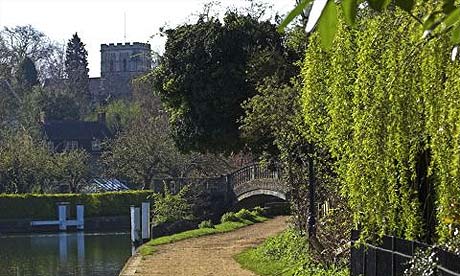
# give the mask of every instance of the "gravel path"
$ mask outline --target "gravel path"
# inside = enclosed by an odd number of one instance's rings
[[[194,276],[247,276],[255,274],[241,268],[239,264],[233,259],[234,255],[249,247],[255,246],[268,237],[280,232],[284,230],[287,225],[286,221],[288,217],[276,217],[265,222],[242,228],[236,231],[180,241],[175,243],[158,246],[156,251],[153,255],[145,257],[136,256],[130,259],[120,276],[139,275],[156,275],[173,276],[177,275]]]

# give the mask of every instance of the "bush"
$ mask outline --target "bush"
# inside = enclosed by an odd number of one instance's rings
[[[256,217],[254,214],[246,209],[242,209],[235,214],[237,218],[241,219],[239,220],[244,220],[255,221],[255,217]]]
[[[240,222],[240,220],[236,215],[234,212],[228,212],[223,215],[222,215],[221,219],[221,223],[230,222]]]
[[[85,205],[85,217],[117,216],[124,215],[129,216],[129,207],[132,205],[138,205],[147,200],[152,195],[152,191],[127,191],[123,192],[113,192],[90,194],[0,194],[0,219],[57,219],[57,202],[70,202],[71,206],[70,211],[72,216],[74,216],[75,208],[72,207],[77,204],[81,204]]]
[[[265,214],[265,212],[264,208],[263,208],[259,206],[255,206],[257,207],[253,208],[252,212],[254,216],[261,216]]]
[[[205,220],[201,222],[198,227],[199,229],[210,228],[214,228],[214,225],[211,220]]]
[[[187,200],[185,196],[189,190],[189,186],[184,186],[177,194],[173,195],[165,185],[165,190],[164,194],[157,193],[153,194],[154,202],[154,210],[155,218],[154,222],[157,224],[161,224],[161,223],[178,221],[179,220],[192,219],[192,215],[191,204]]]
[[[311,253],[308,248],[308,240],[298,232],[291,229],[283,232],[273,237],[269,238],[261,245],[256,248],[249,249],[235,256],[235,259],[245,268],[255,272],[259,275],[285,275],[308,276],[344,276],[350,274],[347,268],[347,260],[339,260],[334,263],[327,266],[313,261],[311,257]]]

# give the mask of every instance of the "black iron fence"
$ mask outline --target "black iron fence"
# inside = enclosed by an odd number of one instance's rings
[[[352,238],[351,261],[351,275],[356,276],[360,275],[367,276],[395,276],[404,275],[404,271],[410,267],[408,263],[418,248],[423,249],[427,249],[428,245],[419,242],[402,239],[390,236],[384,236],[381,243],[377,245],[366,243],[356,247],[355,244],[359,236],[359,231],[352,231]],[[434,252],[437,259],[436,275],[443,276],[460,276],[460,256],[446,251],[439,248],[434,248]]]

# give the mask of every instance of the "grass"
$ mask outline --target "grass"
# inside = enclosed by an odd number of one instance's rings
[[[350,275],[345,263],[337,266],[332,265],[327,267],[323,265],[314,263],[310,258],[306,239],[293,230],[288,230],[278,235],[267,239],[264,243],[257,247],[248,249],[233,257],[242,267],[259,275],[284,276],[346,276]]]
[[[235,260],[245,269],[249,270],[258,274],[259,275],[289,275],[284,272],[287,266],[286,262],[278,261],[271,261],[267,259],[262,257],[254,248],[250,248],[245,250],[234,257]]]
[[[240,221],[234,222],[235,221],[224,222],[220,224],[215,225],[214,228],[204,228],[191,230],[167,236],[159,237],[151,240],[143,245],[139,249],[139,253],[143,256],[150,255],[155,252],[155,246],[171,243],[187,239],[199,237],[209,235],[229,232],[255,223],[262,222],[267,220],[267,218],[259,215],[255,215],[251,220],[244,219],[240,219]]]

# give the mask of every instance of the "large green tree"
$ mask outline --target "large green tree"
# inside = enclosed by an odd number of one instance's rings
[[[39,84],[38,75],[34,62],[29,57],[25,57],[19,64],[17,69],[15,73],[16,85],[18,91],[22,91],[23,93],[26,91],[30,92],[31,88],[34,86]]]
[[[232,12],[228,12],[221,23],[217,18],[202,17],[194,24],[186,24],[166,31],[167,37],[165,52],[155,73],[155,86],[171,115],[170,119],[172,132],[175,142],[182,151],[201,151],[224,152],[239,151],[243,146],[240,136],[238,119],[244,114],[240,104],[255,94],[256,84],[267,76],[272,75],[274,71],[285,70],[281,36],[276,30],[276,26],[267,21],[259,21],[253,17]]]
[[[23,193],[35,191],[43,191],[48,189],[51,184],[52,165],[49,153],[43,143],[38,142],[28,133],[24,131],[19,131],[15,132],[10,130],[3,130],[0,139],[0,192],[9,193]]]
[[[67,78],[67,86],[69,91],[77,100],[80,106],[81,113],[86,113],[88,106],[90,97],[89,92],[89,73],[87,57],[88,54],[83,43],[76,32],[68,42],[67,45],[65,61],[65,71]]]
[[[450,44],[448,35],[440,35],[421,48],[419,36],[425,30],[404,12],[389,11],[360,20],[358,31],[350,32],[344,21],[340,21],[338,34],[332,45],[341,51],[328,51],[321,47],[318,34],[312,35],[302,74],[304,86],[302,96],[305,135],[308,140],[327,149],[335,160],[334,169],[353,214],[354,223],[362,229],[365,236],[372,233],[389,234],[444,243],[449,243],[455,239],[455,233],[460,227],[460,216],[458,204],[460,198],[458,137],[459,103],[458,62],[449,61]]]

